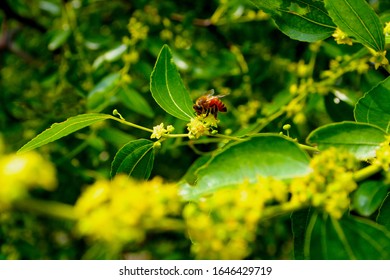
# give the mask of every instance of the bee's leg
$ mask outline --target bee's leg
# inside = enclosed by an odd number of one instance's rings
[[[213,106],[211,107],[210,108],[210,114],[211,112],[216,120],[217,118],[218,109],[217,106]]]

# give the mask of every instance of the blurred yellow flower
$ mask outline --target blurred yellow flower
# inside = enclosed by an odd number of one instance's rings
[[[313,172],[302,178],[296,178],[291,182],[290,187],[291,197],[290,202],[294,205],[300,205],[305,204],[321,208],[335,218],[340,218],[350,205],[350,201],[349,194],[357,188],[357,184],[353,179],[353,172],[357,167],[357,161],[349,152],[331,148],[312,158],[310,165],[312,168]]]
[[[388,172],[390,168],[390,136],[387,136],[385,141],[382,143],[381,143],[379,148],[376,152],[376,158],[374,163],[381,166],[384,171]]]
[[[81,235],[89,236],[93,239],[102,240],[112,244],[123,245],[129,243],[138,243],[143,241],[148,230],[172,230],[173,221],[181,214],[182,203],[178,194],[178,188],[176,184],[164,184],[161,178],[155,178],[150,181],[137,181],[124,175],[118,175],[111,181],[105,180],[101,180],[88,187],[78,200],[75,206],[75,210],[78,221],[78,230]]]
[[[255,239],[257,226],[260,219],[265,202],[261,188],[252,184],[245,183],[234,188],[224,189],[216,191],[212,196],[195,203],[195,202],[190,203],[185,206],[183,213],[187,226],[189,237],[193,243],[191,247],[191,251],[197,259],[243,259],[251,253],[251,244]]]
[[[389,62],[387,58],[386,57],[386,50],[382,51],[375,51],[374,50],[373,55],[369,60],[370,62],[374,64],[375,69],[377,69],[381,66],[385,66],[389,64]]]
[[[9,206],[14,201],[27,196],[30,188],[40,187],[47,190],[53,190],[57,185],[55,168],[52,163],[43,158],[41,155],[36,152],[30,152],[22,154],[13,154],[2,156],[0,158],[0,208]]]
[[[385,24],[384,31],[385,36],[389,36],[390,34],[390,22],[386,22]]]
[[[135,17],[131,17],[128,24],[128,30],[131,35],[131,39],[134,44],[147,38],[149,30],[149,27],[145,25],[137,19]]]

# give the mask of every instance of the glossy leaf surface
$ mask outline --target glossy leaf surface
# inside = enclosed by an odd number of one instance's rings
[[[122,173],[128,174],[128,175],[138,179],[148,179],[151,173],[153,167],[154,159],[153,142],[149,140],[143,139],[137,139],[139,140],[130,141],[119,150],[116,155],[112,163],[111,170],[111,177],[113,177],[117,174]]]
[[[171,52],[168,46],[164,45],[160,52],[153,70],[152,75],[151,73],[150,87],[153,97],[160,107],[173,116],[180,119],[188,121],[192,117],[194,116],[194,110],[192,109],[193,103],[188,92],[185,87],[175,64],[174,64]]]
[[[369,123],[380,127],[388,133],[390,129],[390,76],[366,93],[358,102],[355,107],[354,113],[356,121]]]
[[[272,177],[279,179],[286,179],[304,175],[310,172],[308,155],[300,149],[296,143],[278,135],[261,135],[239,143],[232,145],[214,157],[196,172],[197,178],[195,186],[187,186],[184,188],[185,196],[192,198],[197,198],[205,194],[210,193],[220,188],[232,186],[242,183],[245,181],[256,182],[259,176]]]
[[[312,215],[306,233],[305,250],[305,259],[328,260],[349,260],[347,259],[355,260],[388,259],[390,256],[390,233],[382,226],[368,220],[352,217],[344,217],[339,220],[334,219],[325,214],[318,214],[316,213]]]
[[[271,15],[280,30],[292,39],[303,41],[312,42],[328,38],[335,31],[335,26],[328,14],[323,4],[321,1],[307,0],[300,1],[288,0],[254,0],[253,3]]]
[[[364,181],[355,192],[353,196],[352,205],[353,203],[354,208],[360,215],[365,216],[369,216],[375,212],[381,204],[387,194],[388,188],[382,181]]]
[[[355,38],[360,43],[377,51],[380,51],[384,49],[385,39],[383,32],[383,28],[379,18],[366,0],[325,0],[325,5],[329,13],[333,20],[339,28],[350,36]]]
[[[320,150],[324,150],[331,147],[334,147],[347,150],[356,156],[356,158],[363,160],[374,157],[376,150],[379,146],[379,144],[385,140],[386,133],[378,127],[363,123],[347,122],[342,122],[323,126],[315,130],[308,136],[307,140],[308,144],[317,145]]]

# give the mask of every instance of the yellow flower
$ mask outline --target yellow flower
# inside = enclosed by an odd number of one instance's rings
[[[225,189],[216,191],[212,196],[186,205],[183,212],[183,216],[186,222],[189,237],[193,243],[191,247],[191,251],[197,259],[243,259],[251,253],[250,243],[255,240],[257,226],[262,214],[262,211],[264,207],[263,190],[252,184],[245,183],[234,188]]]
[[[259,188],[263,195],[262,196],[265,201],[270,201],[274,200],[281,203],[287,201],[289,188],[287,184],[284,182],[280,180],[275,179],[271,177],[259,177],[256,186]]]
[[[357,184],[353,179],[353,172],[357,167],[357,161],[352,155],[347,152],[331,148],[312,158],[310,165],[312,168],[313,172],[302,178],[297,178],[292,181],[290,186],[291,198],[291,202],[296,205],[303,204],[311,205],[322,209],[331,215],[336,218],[340,218],[344,212],[348,209],[350,203],[349,194],[357,188]]]
[[[132,64],[136,64],[134,63],[138,62],[139,58],[139,53],[137,51],[133,50],[128,53],[124,55],[123,56],[123,60],[127,63]]]
[[[384,50],[385,51],[380,51],[374,52],[373,56],[371,57],[369,61],[374,64],[375,69],[377,69],[381,66],[384,66],[389,64],[389,62],[387,58],[386,57],[386,51]]]
[[[137,18],[132,17],[129,22],[128,25],[128,30],[131,35],[132,42],[136,43],[137,42],[146,39],[148,34],[149,28],[150,27],[146,26],[141,22],[136,19]]]
[[[161,124],[153,127],[153,132],[150,138],[152,139],[154,138],[159,139],[161,138],[164,133],[165,135],[166,129],[165,131],[164,125],[162,122]]]
[[[161,230],[173,230],[172,225],[172,219],[180,215],[182,205],[178,193],[178,187],[174,184],[164,184],[160,178],[155,178],[150,181],[137,181],[124,175],[118,175],[111,181],[101,180],[86,189],[77,202],[75,208],[76,215],[78,219],[78,230],[80,234],[112,244],[121,246],[128,243],[138,243],[143,241],[147,232],[154,229]]]
[[[381,143],[379,148],[376,152],[376,155],[375,164],[380,165],[384,171],[389,171],[390,167],[390,136],[387,136],[385,141],[382,143]]]
[[[202,136],[204,135],[208,135],[213,134],[215,130],[216,131],[219,120],[218,120],[211,114],[210,114],[206,116],[206,114],[202,114],[195,117],[196,118],[191,118],[190,122],[187,125],[187,129],[189,132],[189,138],[193,138],[197,139]]]
[[[13,201],[27,196],[30,188],[40,187],[47,190],[53,190],[57,184],[55,169],[51,162],[47,161],[39,154],[35,152],[29,152],[21,155],[15,154],[6,155],[0,158],[0,209],[2,205],[6,207]]]
[[[247,125],[250,121],[251,118],[255,117],[258,113],[259,109],[261,105],[259,101],[257,100],[252,100],[247,103],[242,105],[240,105],[237,107],[238,115],[237,113],[238,121],[243,125]]]
[[[343,44],[352,45],[353,43],[350,37],[340,29],[338,28],[337,27],[335,31],[332,35],[337,43],[338,44]]]
[[[390,36],[390,22],[386,22],[384,29],[384,34],[388,36],[389,34]]]
[[[153,127],[153,132],[150,138],[152,139],[154,138],[159,139],[166,134],[168,134],[174,131],[174,127],[172,125],[168,125],[166,129],[165,130],[164,125],[162,122],[161,124]]]

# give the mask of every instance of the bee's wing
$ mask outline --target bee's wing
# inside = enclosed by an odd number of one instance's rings
[[[206,95],[208,97],[212,97],[215,93],[214,89],[211,89],[207,91],[204,95]]]
[[[214,96],[216,98],[221,98],[226,96],[230,94],[228,93],[226,94],[225,94]]]
[[[212,89],[208,90],[205,94],[208,98],[212,98],[210,97],[217,98],[221,98],[227,95],[229,95],[229,93],[225,94],[219,95],[214,96],[215,92],[214,89]]]

